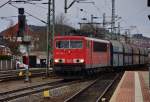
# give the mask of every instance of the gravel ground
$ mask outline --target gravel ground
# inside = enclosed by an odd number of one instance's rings
[[[39,77],[37,78],[31,78],[31,82],[24,82],[24,80],[13,81],[3,82],[0,83],[0,92],[5,92],[6,91],[18,89],[29,86],[34,85],[35,85],[47,82],[52,82],[60,79],[56,78],[51,78],[53,77],[46,78],[44,79],[43,77]]]
[[[43,92],[37,94],[31,95],[16,99],[17,100],[8,101],[11,102],[64,102],[64,100],[68,98],[77,92],[81,89],[85,87],[91,83],[91,81],[87,82],[77,83],[72,85],[66,86],[62,88],[59,88],[57,91],[57,96],[56,94],[56,90],[54,91],[50,90],[51,94],[50,97],[45,97],[43,96]]]

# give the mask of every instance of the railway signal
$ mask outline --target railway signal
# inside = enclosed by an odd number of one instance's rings
[[[147,0],[147,6],[150,7],[150,0]]]
[[[148,15],[149,21],[150,19],[150,15]]]
[[[25,29],[25,24],[26,16],[24,14],[24,8],[19,8],[18,10],[19,16],[18,14],[18,19],[19,28],[18,31],[19,29],[18,34],[17,36],[19,37],[23,37]]]
[[[17,41],[20,42],[20,47],[19,45],[20,51],[22,54],[22,55],[26,54],[25,55],[23,58],[24,63],[24,67],[26,71],[26,73],[25,82],[29,82],[30,81],[29,76],[29,47],[31,40],[31,36],[29,36],[25,30],[26,30],[26,16],[24,14],[24,8],[18,8],[18,15],[19,13],[18,18],[18,28]],[[22,50],[23,47],[24,50]]]

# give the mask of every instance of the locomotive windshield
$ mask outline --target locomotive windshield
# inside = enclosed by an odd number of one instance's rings
[[[56,41],[56,47],[59,48],[67,48],[65,49],[72,48],[82,48],[83,44],[82,41],[78,40],[67,40],[63,41],[65,40],[59,40],[61,41]]]

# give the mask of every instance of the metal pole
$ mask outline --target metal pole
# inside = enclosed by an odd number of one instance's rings
[[[148,64],[149,70],[149,91],[150,89],[150,64]]]
[[[105,30],[106,25],[105,27],[106,23],[106,15],[107,14],[103,13],[103,27]]]
[[[118,22],[118,29],[117,40],[120,40],[120,22]]]
[[[91,16],[91,23],[93,23],[93,13]]]
[[[125,31],[125,42],[128,43],[127,40],[127,31]]]
[[[65,0],[64,4],[65,4],[64,10],[65,8],[65,13],[67,13],[67,0]]]
[[[115,23],[115,0],[112,0],[112,13],[111,26],[111,33],[113,34],[114,33]]]
[[[129,39],[128,37],[129,40],[128,42],[129,44],[131,39],[130,38],[130,32],[131,34],[130,29],[128,29]]]
[[[50,64],[49,66],[50,60],[52,61],[53,57],[53,47],[54,41],[55,27],[55,0],[49,0],[48,5],[48,16],[47,20],[48,18],[47,31],[47,64],[46,73],[47,77],[49,74],[48,71],[49,73],[49,68]],[[52,68],[54,65],[51,65]],[[50,57],[51,55],[51,59]]]
[[[106,15],[107,14],[103,13],[103,26],[104,32],[104,36],[105,38],[106,28],[105,30],[106,26]]]
[[[47,26],[47,59],[46,72],[46,76],[50,75],[49,74],[48,72],[49,70],[49,54],[50,56],[49,51],[49,46],[50,48],[49,44],[50,42],[49,41],[50,27],[50,6],[51,0],[49,0],[48,3],[48,10],[47,23],[48,21]]]
[[[30,81],[29,76],[29,46],[30,45],[26,44],[27,52],[26,51],[26,56],[27,64],[25,64],[26,74],[25,82],[29,82]]]
[[[51,61],[53,61],[53,53],[54,45],[53,47],[54,43],[54,39],[55,29],[55,0],[53,0],[52,7],[52,29],[51,33],[52,31],[51,35],[52,33],[51,39],[52,37],[51,42],[52,40],[51,49]],[[53,62],[52,63],[52,67],[54,67]]]

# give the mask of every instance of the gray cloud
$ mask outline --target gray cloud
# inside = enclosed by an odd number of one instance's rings
[[[132,30],[132,33],[143,33],[145,36],[149,36],[150,38],[149,32],[150,34],[150,22],[147,17],[148,14],[150,14],[150,8],[147,7],[147,0],[116,0],[116,14],[122,17],[123,19],[121,23],[121,26],[125,27],[132,26],[137,26],[138,30],[138,31],[135,29]],[[67,14],[66,15],[67,18],[69,23],[73,26],[77,27],[80,26],[76,23],[80,22],[82,17],[87,17],[89,21],[90,19],[90,15],[93,14],[96,16],[101,17],[103,16],[101,15],[105,12],[107,16],[111,16],[111,0],[88,0],[90,1],[94,1],[95,3],[95,5],[91,4],[75,4],[69,9]],[[16,6],[21,7],[25,7],[25,10],[30,13],[40,18],[45,21],[46,21],[47,15],[47,9],[43,9],[48,5],[41,5],[37,6],[29,4],[22,5],[20,4],[15,4]],[[6,16],[10,16],[17,15],[18,11],[14,8],[9,5],[5,5],[4,7],[0,8],[0,17]],[[56,0],[56,15],[61,14],[59,13],[64,13],[64,0]],[[9,21],[0,19],[0,32],[9,26]],[[32,17],[27,17],[28,23],[30,24],[41,25],[45,25]],[[0,6],[1,5],[7,1],[5,0],[1,0],[0,2]],[[12,18],[15,24],[17,22],[17,18]],[[102,19],[98,19],[94,21],[101,22],[102,20]],[[84,11],[82,12],[81,13],[79,9],[83,9]],[[43,2],[47,2],[49,0],[43,0]],[[69,3],[74,0],[68,0]],[[111,18],[107,18],[108,22],[110,19]],[[41,6],[43,7],[38,7]]]

